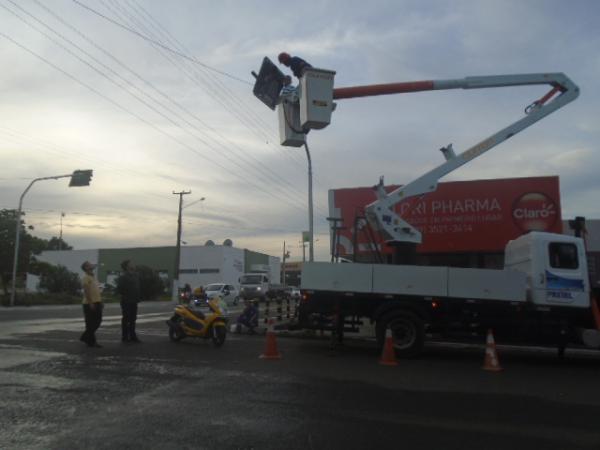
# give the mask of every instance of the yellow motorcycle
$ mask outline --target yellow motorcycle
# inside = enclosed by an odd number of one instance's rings
[[[187,337],[195,337],[208,339],[212,339],[213,344],[217,347],[222,346],[225,342],[227,330],[226,324],[227,320],[219,304],[221,300],[218,296],[208,300],[194,300],[195,304],[198,306],[204,303],[208,306],[209,311],[206,314],[199,310],[185,305],[176,305],[173,316],[166,322],[169,328],[169,337],[173,342],[177,342]]]

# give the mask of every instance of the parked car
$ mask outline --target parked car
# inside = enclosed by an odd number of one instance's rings
[[[217,296],[221,297],[228,305],[237,305],[239,301],[239,294],[237,289],[232,285],[220,283],[214,283],[206,286],[205,289],[207,297],[210,298]]]

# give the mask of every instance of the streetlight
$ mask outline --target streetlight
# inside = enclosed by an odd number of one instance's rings
[[[205,197],[201,197],[201,198],[184,206],[183,209],[185,209],[193,205],[203,201],[205,200]]]
[[[12,277],[12,288],[10,302],[10,306],[14,306],[16,290],[16,276],[18,261],[20,238],[20,230],[23,199],[35,182],[45,180],[53,180],[70,177],[69,187],[89,186],[93,174],[93,170],[76,170],[71,174],[37,178],[32,180],[20,197],[16,221],[16,228],[15,247]]]

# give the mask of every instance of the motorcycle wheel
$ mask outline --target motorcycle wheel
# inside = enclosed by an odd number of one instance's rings
[[[169,326],[169,336],[170,340],[174,342],[178,342],[185,337],[185,334],[176,326]]]
[[[220,347],[225,343],[226,335],[226,328],[223,326],[216,326],[218,327],[213,327],[212,332],[212,340],[215,347]]]

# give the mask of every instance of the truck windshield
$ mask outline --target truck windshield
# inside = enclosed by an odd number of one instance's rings
[[[577,248],[574,244],[568,243],[550,243],[549,248],[550,261],[551,267],[561,269],[577,269],[579,266],[578,261]]]
[[[242,279],[240,280],[241,284],[260,284],[262,281],[262,275],[246,275],[240,278]]]

